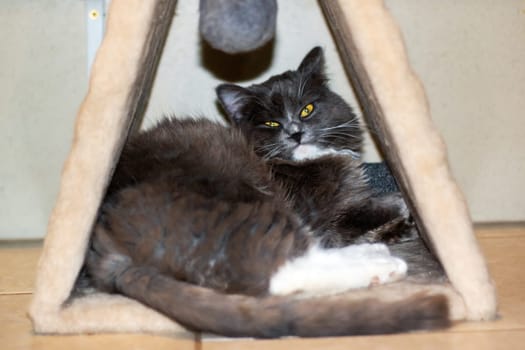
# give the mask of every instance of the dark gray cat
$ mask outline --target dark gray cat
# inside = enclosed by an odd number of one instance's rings
[[[394,281],[404,277],[408,268],[404,261],[392,256],[385,244],[349,244],[359,242],[402,239],[413,230],[406,222],[409,213],[399,195],[377,196],[369,187],[361,167],[361,129],[351,108],[337,95],[328,89],[323,71],[323,52],[315,47],[304,59],[298,69],[275,76],[263,83],[245,88],[225,83],[217,88],[218,97],[233,125],[229,128],[204,119],[192,120],[165,119],[154,128],[136,135],[125,146],[95,226],[86,262],[87,273],[100,290],[122,294],[146,304],[191,329],[231,336],[276,337],[288,335],[323,336],[387,333],[444,327],[449,323],[446,299],[442,296],[419,295],[397,302],[367,300],[358,303],[333,294],[349,289]],[[316,298],[296,298],[298,291]]]

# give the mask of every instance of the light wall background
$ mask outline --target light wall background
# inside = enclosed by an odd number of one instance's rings
[[[443,0],[439,1],[385,0],[405,35],[409,55],[427,90],[434,119],[447,142],[452,169],[468,200],[474,220],[478,222],[525,221],[525,13],[525,0]],[[76,111],[87,89],[86,56],[86,13],[83,1],[0,0],[0,190],[0,239],[43,237],[58,189],[60,172],[69,148]],[[157,75],[144,122],[146,128],[163,115],[193,116],[204,115],[217,120],[222,119],[215,103],[214,86],[225,80],[246,84],[261,81],[274,74],[296,67],[309,49],[316,45],[324,46],[332,87],[352,104],[356,104],[328,30],[315,0],[279,0],[278,32],[274,44],[253,55],[232,60],[201,46],[197,30],[198,0],[180,0]],[[368,143],[365,158],[371,161],[379,159],[373,145]]]

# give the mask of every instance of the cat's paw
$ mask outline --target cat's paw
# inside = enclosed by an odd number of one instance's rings
[[[102,256],[101,256],[91,250],[88,253],[86,260],[86,264],[90,277],[98,288],[109,292],[115,290],[115,283],[118,277],[132,265],[132,261],[130,257],[116,253],[112,253]]]
[[[403,260],[390,255],[388,247],[383,244],[359,244],[336,249],[324,249],[313,247],[304,255],[285,263],[272,277],[270,283],[270,293],[275,294],[287,294],[295,292],[301,292],[312,295],[321,295],[332,294],[358,288],[365,288],[370,286],[398,281],[406,276],[407,264]]]
[[[385,244],[378,243],[374,244],[364,244],[352,245],[341,249],[354,260],[354,267],[360,269],[352,273],[355,285],[355,288],[383,284],[397,281],[405,277],[407,272],[407,265],[405,261],[399,258],[392,256],[388,248]]]
[[[398,281],[402,279],[406,276],[407,270],[407,265],[405,261],[401,259],[391,256],[387,258],[371,259],[369,270],[368,268],[370,274],[368,286],[370,287],[379,285]]]
[[[90,278],[97,288],[110,292],[115,290],[115,283],[117,278],[132,265],[132,258],[119,252],[110,236],[100,224],[95,229],[89,250],[88,250],[85,262],[86,270]]]
[[[395,192],[383,196],[382,199],[393,211],[394,218],[377,228],[370,231],[370,233],[363,235],[364,241],[379,241],[392,244],[413,240],[419,236],[418,230],[406,201],[399,192]]]
[[[410,219],[411,218],[411,214],[408,206],[404,198],[400,192],[395,192],[387,194],[382,197],[389,202],[392,207],[396,209],[398,216],[402,217],[406,220]]]

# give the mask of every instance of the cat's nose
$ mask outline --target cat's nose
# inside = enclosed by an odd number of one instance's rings
[[[290,135],[290,138],[297,142],[298,143],[302,142],[301,141],[301,137],[302,139],[303,132],[299,131],[300,132],[296,132]]]

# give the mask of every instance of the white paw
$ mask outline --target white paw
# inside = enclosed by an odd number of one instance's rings
[[[407,272],[407,266],[406,262],[401,259],[395,257],[389,256],[391,257],[382,257],[374,258],[370,259],[369,265],[367,269],[368,277],[369,281],[368,286],[373,286],[397,281],[405,277]]]
[[[407,266],[404,260],[391,256],[387,247],[382,244],[363,244],[361,245],[354,245],[338,249],[323,249],[314,247],[304,255],[286,263],[273,275],[270,284],[270,293],[275,294],[287,294],[295,292],[300,292],[317,295],[332,294],[351,289],[368,287],[372,285],[382,284],[396,281],[406,276]]]
[[[340,249],[345,254],[356,261],[353,262],[355,267],[361,266],[360,272],[353,272],[356,276],[356,285],[359,284],[361,287],[369,285],[377,285],[396,281],[406,276],[407,268],[407,264],[401,259],[391,256],[389,249],[385,244],[377,243],[375,244],[362,244],[350,246]],[[357,276],[363,276],[362,279]]]

